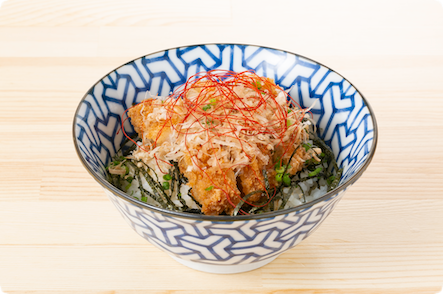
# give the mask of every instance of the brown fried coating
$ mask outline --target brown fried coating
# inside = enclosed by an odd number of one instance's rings
[[[224,213],[231,214],[235,207],[240,201],[240,192],[237,188],[237,184],[235,175],[233,169],[221,169],[210,167],[204,170],[196,170],[188,171],[188,166],[192,165],[191,158],[186,154],[179,164],[180,170],[189,181],[188,185],[192,187],[191,192],[193,196],[202,206],[202,212],[207,215],[218,215]]]
[[[261,161],[257,159],[253,161],[250,165],[244,167],[238,177],[239,185],[241,188],[242,196],[244,196],[255,191],[265,191],[265,181],[263,173],[263,169],[266,169],[269,184],[271,188],[279,185],[276,179],[275,163],[281,158],[284,151],[284,147],[277,146],[274,156],[274,160],[270,160],[268,164],[266,165]],[[293,175],[302,170],[305,161],[312,157],[312,153],[308,153],[303,147],[299,147],[291,159],[290,167],[287,171],[288,174]],[[246,201],[250,203],[257,203],[265,200],[266,195],[257,193],[250,196]],[[286,151],[282,161],[284,164],[288,162],[291,155],[295,150],[296,146],[289,146],[288,150]],[[271,156],[270,152],[264,148],[261,149],[263,153]]]
[[[128,110],[128,115],[131,119],[131,123],[137,133],[141,136],[142,136],[145,130],[144,119],[147,115],[153,112],[153,105],[152,105],[154,101],[153,99],[147,99],[142,102],[132,107]]]
[[[202,206],[202,212],[207,215],[218,215],[223,213],[230,214],[234,209],[240,200],[240,192],[237,187],[237,182],[233,169],[220,169],[212,167],[208,167],[206,163],[209,157],[199,163],[206,170],[194,169],[188,172],[188,166],[193,164],[190,157],[186,152],[184,158],[180,161],[179,166],[180,170],[189,181],[188,185],[192,188],[192,195]],[[153,111],[156,106],[153,99],[148,99],[133,107],[128,111],[128,115],[134,128],[143,140],[150,139],[160,144],[167,140],[172,129],[169,121],[165,126],[165,121],[155,121],[150,123],[149,126],[145,126],[144,118],[148,116]],[[170,120],[174,122],[174,118]]]
[[[242,195],[245,196],[255,191],[266,191],[264,175],[263,171],[265,168],[268,174],[269,167],[260,160],[255,158],[250,165],[243,167],[239,175],[238,179],[238,183],[241,188]],[[256,203],[264,200],[266,197],[265,193],[255,193],[257,194],[250,195],[246,201],[249,203]],[[271,152],[264,146],[259,146],[263,154],[268,155],[271,159]]]
[[[242,168],[237,178],[233,169],[222,169],[210,166],[206,163],[214,150],[210,150],[201,156],[198,163],[199,168],[193,166],[190,152],[196,153],[200,150],[186,150],[184,156],[179,163],[180,170],[189,181],[188,185],[192,188],[191,192],[193,196],[202,206],[202,212],[207,215],[231,214],[243,196],[255,191],[266,191],[263,170],[266,169],[268,180],[270,187],[275,187],[279,185],[275,178],[276,174],[274,166],[279,159],[286,165],[297,144],[289,146],[276,146],[273,153],[264,146],[260,147],[262,153],[269,156],[269,162],[265,163],[258,159],[253,160],[252,163]],[[156,107],[162,106],[153,99],[148,99],[130,109],[128,113],[135,130],[143,140],[155,141],[159,145],[168,140],[172,130],[172,125],[178,123],[179,117],[172,117],[167,120],[150,120],[146,126],[146,117],[153,112]],[[308,152],[302,147],[298,147],[290,163],[290,168],[287,172],[293,176],[303,168],[304,162],[313,156],[312,152]],[[257,193],[252,195],[247,199],[248,203],[257,204],[266,200],[266,193]]]
[[[156,100],[152,99],[147,99],[142,102],[136,105],[128,110],[128,115],[131,119],[131,123],[138,134],[139,134],[143,141],[147,140],[146,139],[155,141],[157,145],[161,145],[165,140],[167,140],[171,132],[171,122],[173,119],[167,122],[164,120],[150,122],[149,126],[145,126],[144,118],[146,118],[149,114],[153,112],[155,107],[160,107],[160,104],[155,104]]]

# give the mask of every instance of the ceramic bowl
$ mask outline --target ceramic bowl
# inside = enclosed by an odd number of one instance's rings
[[[282,253],[292,248],[315,231],[332,211],[347,190],[364,172],[372,160],[377,145],[377,129],[374,113],[363,95],[344,77],[327,67],[311,59],[286,51],[257,46],[238,44],[204,44],[167,49],[138,58],[118,67],[94,84],[82,98],[76,111],[73,124],[73,136],[75,148],[84,167],[103,188],[106,194],[132,229],[158,248],[167,252],[172,258],[191,268],[212,273],[236,273],[256,269],[272,261]],[[241,216],[209,216],[170,211],[148,205],[129,196],[107,182],[105,168],[125,139],[121,131],[121,115],[132,105],[143,100],[147,91],[166,96],[196,73],[214,69],[223,69],[239,72],[252,69],[259,75],[273,78],[283,89],[290,89],[289,94],[303,107],[309,107],[317,100],[312,109],[313,117],[321,131],[321,136],[332,149],[339,165],[343,170],[343,176],[338,187],[316,200],[294,208],[259,215]],[[135,131],[127,120],[124,126],[129,135]]]

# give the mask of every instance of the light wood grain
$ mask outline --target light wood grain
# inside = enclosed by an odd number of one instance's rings
[[[326,289],[284,289],[268,291],[264,290],[222,290],[224,291],[216,290],[211,290],[211,293],[233,294],[240,293],[245,293],[256,294],[260,293],[271,294],[290,294],[294,293],[299,294],[299,293],[308,294],[363,294],[372,293],[395,294],[423,294],[427,293],[432,294],[436,293],[434,288],[419,288],[397,289],[390,289],[380,288],[367,291],[369,290],[353,289],[336,289],[332,290]],[[63,291],[63,293],[70,294],[80,294],[78,293],[87,294],[129,294],[142,293],[137,290],[122,290],[102,291],[98,291]],[[208,293],[208,290],[149,290],[149,293],[158,294],[204,294]],[[38,294],[45,293],[50,294],[61,293],[57,291],[26,291],[27,294]],[[25,293],[21,291],[10,291],[9,294]]]
[[[327,1],[202,1],[102,1],[6,0],[0,9],[0,288],[8,294],[32,293],[37,294],[124,294],[253,293],[363,294],[374,293],[395,294],[438,293],[443,287],[443,71],[443,6],[436,0],[417,1],[381,0],[358,2],[349,0]],[[379,143],[373,162],[358,182],[350,188],[334,212],[313,235],[263,268],[247,273],[232,275],[212,275],[185,268],[132,231],[105,196],[102,189],[83,168],[74,150],[71,131],[74,112],[80,99],[95,82],[114,68],[129,60],[157,50],[206,42],[233,42],[263,45],[295,52],[317,60],[337,71],[352,82],[364,95],[376,113],[379,130]]]

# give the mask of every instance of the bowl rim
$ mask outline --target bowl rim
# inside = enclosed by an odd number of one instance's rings
[[[331,68],[315,60],[293,52],[266,46],[240,43],[201,43],[203,44],[184,45],[160,50],[149,53],[133,59],[124,63],[113,69],[103,76],[88,89],[79,102],[74,114],[72,129],[72,136],[76,153],[82,164],[91,176],[106,190],[116,196],[135,205],[140,208],[145,209],[171,217],[190,219],[198,221],[209,221],[221,223],[229,223],[235,221],[260,220],[270,219],[295,212],[299,212],[309,208],[322,201],[329,200],[342,193],[358,179],[359,179],[370,164],[374,156],[377,147],[378,139],[378,127],[374,111],[363,94],[359,91],[357,87],[342,75]],[[182,48],[202,46],[208,45],[216,45],[251,46],[261,48],[274,50],[291,54],[322,66],[338,75],[347,81],[360,95],[369,111],[373,125],[373,131],[374,135],[372,145],[367,158],[364,164],[360,166],[356,173],[343,184],[328,192],[324,195],[316,199],[301,205],[286,209],[261,214],[228,216],[219,216],[207,215],[173,211],[150,205],[128,195],[114,186],[104,179],[96,175],[95,173],[85,160],[80,152],[75,132],[78,113],[84,101],[97,84],[112,73],[129,64],[144,57]]]

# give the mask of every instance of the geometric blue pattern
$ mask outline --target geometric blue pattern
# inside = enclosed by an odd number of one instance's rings
[[[101,184],[115,205],[136,231],[157,246],[180,258],[207,263],[234,264],[257,261],[268,258],[293,246],[312,232],[330,212],[347,188],[360,177],[371,161],[377,144],[377,128],[374,114],[367,102],[352,84],[334,71],[310,59],[288,52],[264,47],[235,44],[208,44],[169,49],[142,57],[129,62],[112,71],[91,87],[78,106],[73,125],[74,144],[81,161],[94,178]],[[239,72],[252,69],[259,75],[271,78],[291,95],[302,107],[312,107],[311,113],[320,131],[320,135],[332,149],[343,172],[340,186],[315,202],[285,211],[247,218],[239,216],[235,220],[228,217],[198,216],[155,208],[131,198],[110,185],[106,180],[105,167],[126,139],[120,130],[122,121],[121,116],[127,108],[151,95],[166,96],[185,83],[187,79],[197,73],[215,69],[221,69]],[[136,133],[133,128],[127,120],[124,127],[129,136]],[[290,224],[293,231],[275,230],[284,223]],[[234,232],[242,232],[242,228],[246,228],[253,238],[249,239],[247,233],[229,237]],[[225,232],[224,239],[216,239],[216,232]],[[223,251],[210,251],[216,247],[223,247]],[[238,247],[243,242],[253,247]],[[262,247],[264,251],[255,251],[255,246]],[[259,235],[263,243],[257,242]],[[216,224],[223,227],[216,230]]]
[[[340,194],[311,206],[306,209],[292,212],[275,217],[238,221],[196,221],[192,219],[180,219],[149,210],[124,200],[107,191],[106,193],[125,220],[136,232],[152,244],[174,256],[184,260],[213,265],[239,265],[247,263],[254,263],[272,258],[295,246],[315,231],[315,230],[332,211],[343,195],[343,190]]]

